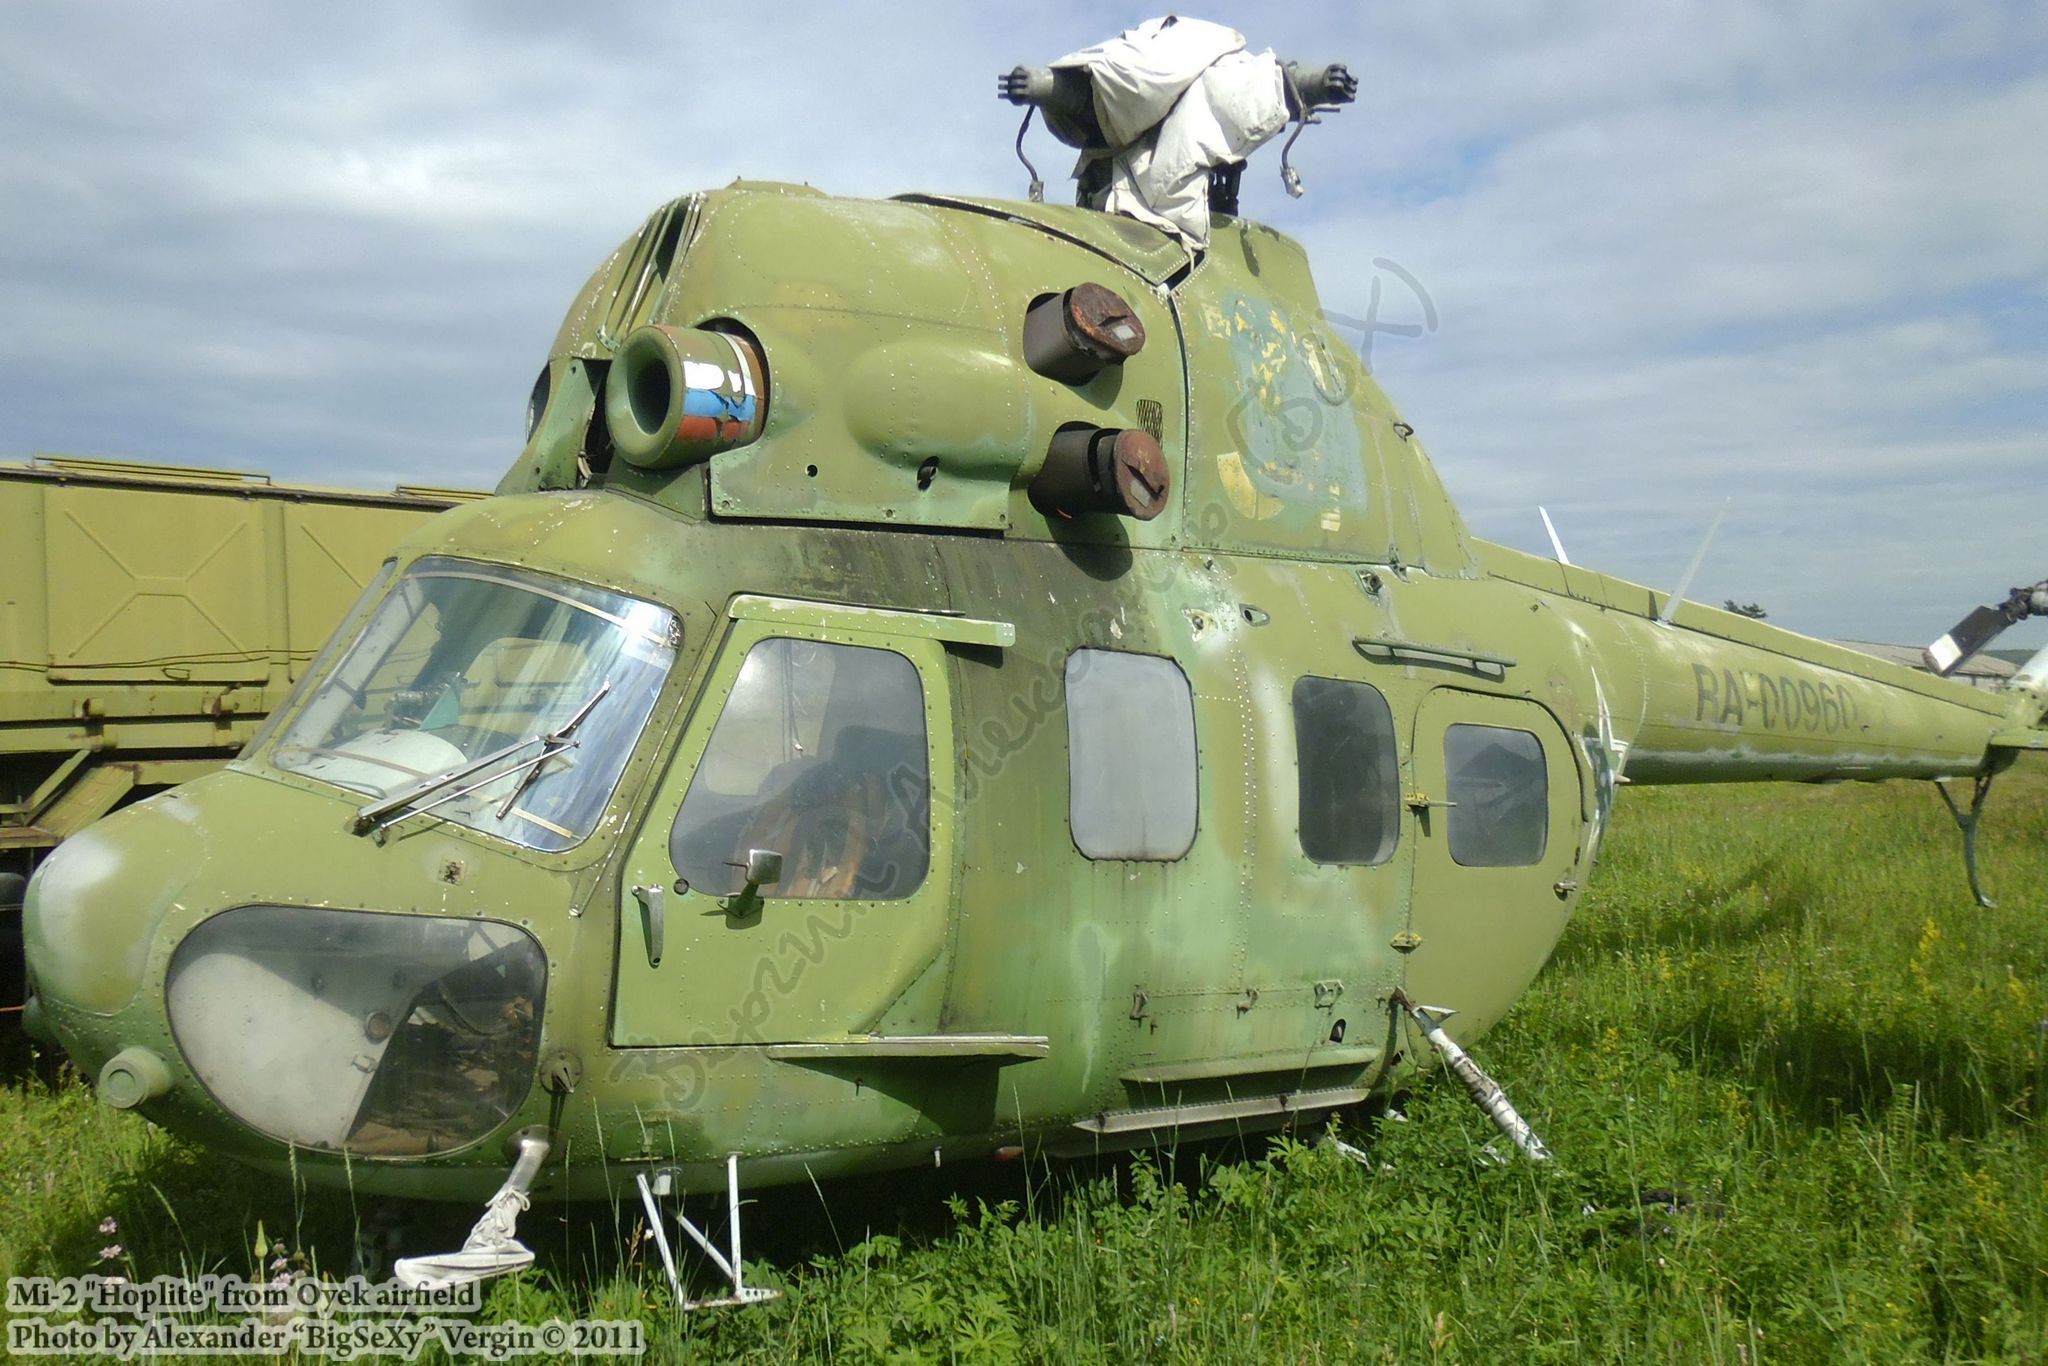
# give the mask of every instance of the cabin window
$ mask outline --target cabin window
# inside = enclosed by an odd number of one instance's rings
[[[1381,692],[1367,684],[1307,675],[1296,682],[1292,696],[1297,751],[1299,836],[1303,853],[1314,862],[1330,864],[1379,864],[1391,858],[1398,838],[1400,806],[1398,756],[1390,707]]]
[[[1459,723],[1448,727],[1445,738],[1447,797],[1453,804],[1445,813],[1451,857],[1463,866],[1529,866],[1541,861],[1547,844],[1548,798],[1547,769],[1541,742],[1536,735],[1523,730]]]
[[[1192,694],[1187,678],[1173,661],[1152,656],[1084,649],[1068,656],[1065,675],[1068,722],[1071,831],[1076,847],[1090,859],[1171,861],[1182,857],[1192,844],[1197,824],[1197,768]]]
[[[696,891],[721,896],[741,892],[749,850],[770,849],[783,855],[783,878],[759,889],[764,898],[897,899],[909,896],[924,880],[929,860],[929,777],[923,689],[915,665],[894,651],[773,637],[753,645],[740,668],[670,833],[670,854],[678,874]]]

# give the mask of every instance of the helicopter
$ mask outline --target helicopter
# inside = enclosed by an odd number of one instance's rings
[[[1969,779],[1965,859],[1994,774],[2048,740],[2048,651],[1991,694],[1635,584],[1472,536],[1412,427],[1325,318],[1303,249],[1237,210],[1247,157],[1356,98],[1348,69],[1283,62],[1220,26],[1169,18],[997,84],[1016,107],[1079,151],[1077,204],[998,200],[926,192],[870,201],[748,180],[662,204],[574,297],[529,399],[527,439],[493,497],[439,514],[402,542],[265,728],[227,769],[125,808],[65,843],[37,870],[24,906],[32,1030],[61,1044],[105,1099],[253,1167],[378,1193],[486,1204],[463,1249],[399,1262],[408,1284],[468,1281],[529,1265],[515,1222],[530,1200],[641,1199],[681,1300],[662,1200],[725,1191],[727,1241],[674,1215],[731,1283],[710,1305],[767,1298],[741,1276],[740,1190],[935,1163],[1110,1151],[1181,1136],[1274,1129],[1373,1101],[1439,1055],[1532,1158],[1542,1144],[1467,1053],[1540,970],[1578,903],[1622,783]],[[2048,601],[2048,583],[1973,614],[1935,649],[1942,672]]]

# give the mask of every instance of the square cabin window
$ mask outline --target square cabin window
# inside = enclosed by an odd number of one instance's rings
[[[1475,867],[1528,866],[1541,862],[1547,843],[1548,798],[1546,762],[1539,737],[1523,730],[1460,723],[1447,728],[1444,741],[1448,799],[1455,804],[1446,812],[1449,850],[1456,864]]]
[[[1183,671],[1170,659],[1082,648],[1068,656],[1065,673],[1070,771],[1070,822],[1074,844],[1089,859],[1173,861],[1183,856],[1191,846],[1197,823],[1197,761],[1191,688]]]
[[[892,900],[910,896],[924,881],[930,860],[929,784],[923,690],[917,670],[908,658],[891,650],[771,637],[755,644],[743,661],[672,827],[669,852],[678,874],[694,889],[718,897],[740,891],[749,849],[773,849],[783,855],[784,877],[760,890],[764,898]]]
[[[1382,693],[1367,684],[1307,675],[1297,681],[1292,694],[1299,781],[1298,817],[1301,848],[1308,859],[1324,864],[1379,864],[1392,857],[1398,837],[1400,805],[1398,757],[1391,711]]]

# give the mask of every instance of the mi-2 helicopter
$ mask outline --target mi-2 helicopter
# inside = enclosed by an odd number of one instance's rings
[[[1974,777],[1973,820],[1991,776],[2020,750],[2048,747],[2048,656],[1993,695],[1470,535],[1410,427],[1324,320],[1302,249],[1236,212],[1241,170],[1257,147],[1353,99],[1347,70],[1284,63],[1217,25],[1163,19],[999,86],[1080,153],[1077,206],[916,193],[876,202],[746,181],[663,204],[575,297],[532,394],[528,440],[493,498],[441,514],[402,544],[270,724],[229,769],[126,809],[64,845],[39,870],[25,908],[35,1027],[61,1042],[105,1099],[250,1164],[377,1192],[489,1203],[464,1249],[399,1265],[418,1284],[498,1274],[531,1261],[513,1226],[527,1199],[641,1198],[714,1189],[735,1196],[727,1245],[685,1221],[741,1300],[739,1188],[1028,1151],[1088,1151],[1285,1124],[1363,1102],[1497,1022],[1550,954],[1592,867],[1618,783]],[[1948,667],[1996,624],[1976,615],[1941,655]],[[2047,585],[2015,595],[2019,616],[2048,605]],[[1541,1151],[1495,1090],[1495,1116]]]

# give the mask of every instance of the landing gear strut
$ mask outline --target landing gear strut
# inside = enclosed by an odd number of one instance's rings
[[[1549,1161],[1550,1153],[1531,1127],[1517,1112],[1498,1083],[1480,1067],[1442,1028],[1442,1021],[1455,1012],[1445,1008],[1418,1006],[1401,991],[1392,994],[1393,1003],[1412,1018],[1422,1029],[1428,1042],[1442,1057],[1446,1065],[1463,1084],[1474,1102],[1485,1111],[1504,1135],[1532,1161]]]
[[[412,1290],[436,1290],[522,1270],[534,1262],[534,1254],[514,1237],[517,1215],[530,1206],[528,1192],[550,1147],[547,1141],[534,1133],[519,1136],[515,1164],[458,1252],[397,1259],[393,1269],[398,1282]]]
[[[721,1253],[704,1233],[679,1211],[676,1217],[682,1228],[731,1281],[731,1295],[703,1300],[686,1300],[657,1199],[670,1193],[673,1187],[673,1173],[665,1169],[637,1173],[635,1178],[665,1272],[677,1301],[685,1311],[752,1304],[778,1298],[780,1290],[744,1286],[741,1251],[740,1198],[737,1170],[738,1154],[727,1157],[730,1255]]]
[[[1986,909],[1996,909],[1996,903],[1984,892],[1980,878],[1977,856],[1977,838],[1980,819],[1995,776],[1995,771],[1986,771],[1975,776],[1973,794],[1967,811],[1958,803],[1945,782],[1935,778],[1933,784],[1962,834],[1963,855],[1969,888],[1978,905]]]

